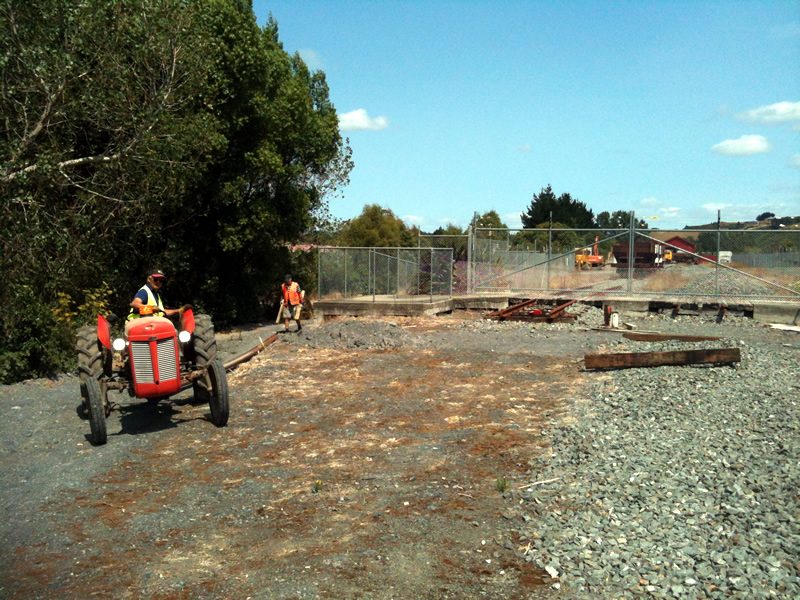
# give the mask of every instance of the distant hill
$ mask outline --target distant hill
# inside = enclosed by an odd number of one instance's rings
[[[720,229],[763,230],[782,229],[800,229],[800,216],[788,217],[776,217],[767,219],[760,221],[734,222],[720,222]],[[717,222],[711,222],[711,223],[699,225],[686,225],[683,230],[704,229],[717,229]]]

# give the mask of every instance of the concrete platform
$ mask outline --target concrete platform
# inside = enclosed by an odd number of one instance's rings
[[[560,291],[534,292],[463,295],[450,297],[444,296],[422,296],[411,298],[396,298],[392,296],[365,296],[344,299],[322,300],[314,304],[315,313],[325,316],[415,316],[444,314],[456,310],[500,310],[519,300],[527,298],[538,298],[544,300],[567,300],[576,299],[580,302],[597,306],[611,305],[620,314],[642,313],[675,307],[679,304],[682,308],[700,311],[715,311],[724,303],[730,311],[740,312],[760,322],[793,325],[800,325],[800,300],[749,300],[733,298],[692,297],[680,296],[656,296],[650,297],[597,295]]]
[[[408,298],[395,298],[391,296],[375,296],[374,301],[372,295],[352,298],[317,301],[314,305],[315,312],[325,317],[332,316],[420,316],[425,315],[432,316],[453,311],[453,303],[451,298],[443,296]]]
[[[789,325],[800,325],[800,305],[785,305],[763,304],[754,305],[753,316],[754,320],[764,323],[771,323]]]
[[[469,295],[453,296],[452,301],[453,309],[466,310],[499,310],[508,307],[510,298],[508,294],[502,295]]]

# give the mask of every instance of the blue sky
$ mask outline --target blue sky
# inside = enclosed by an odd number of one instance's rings
[[[357,216],[366,203],[379,203],[410,223],[431,231],[447,221],[466,226],[474,211],[496,210],[510,227],[516,227],[533,194],[549,183],[557,194],[569,192],[597,212],[626,209],[662,228],[711,222],[721,208],[723,220],[749,220],[766,210],[782,215],[800,215],[800,1],[642,2],[424,1],[253,1],[260,24],[273,13],[286,51],[299,52],[311,67],[325,71],[344,135],[350,139],[355,165],[343,198],[333,198],[329,208],[339,219]]]

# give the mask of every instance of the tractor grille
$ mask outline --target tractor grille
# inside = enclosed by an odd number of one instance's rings
[[[133,363],[136,381],[141,384],[150,384],[154,383],[154,375],[151,360],[149,342],[131,342],[130,347],[131,355]]]
[[[130,350],[137,382],[141,384],[155,384],[155,379],[151,361],[150,346],[149,342],[131,342]],[[160,340],[156,344],[156,350],[160,380],[165,381],[177,378],[177,366],[175,356],[175,337]]]
[[[175,343],[175,337],[170,337],[157,342],[157,352],[159,373],[161,381],[167,381],[177,378],[176,352]]]

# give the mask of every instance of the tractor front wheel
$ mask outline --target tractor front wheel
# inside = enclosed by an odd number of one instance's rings
[[[221,427],[227,424],[229,416],[229,403],[226,373],[222,361],[218,358],[216,358],[208,364],[206,377],[209,393],[209,403],[211,411],[211,420],[214,425]]]
[[[86,389],[86,381],[93,380],[99,385],[99,381],[102,376],[110,373],[110,365],[111,353],[105,350],[98,340],[97,328],[93,326],[83,326],[78,330],[76,342],[76,349],[78,356],[78,372],[80,379],[82,403],[78,410],[79,416],[83,419],[89,419],[89,408]]]
[[[196,326],[192,342],[192,357],[196,366],[200,367],[204,367],[213,363],[217,355],[217,351],[215,335],[213,324],[210,316],[204,314],[196,315]],[[195,401],[201,403],[209,402],[211,392],[208,387],[204,377],[193,382],[193,392]]]
[[[105,444],[107,440],[106,421],[106,414],[101,387],[97,380],[93,378],[89,378],[84,381],[85,399],[87,405],[91,430],[91,442],[95,445],[101,445]]]

